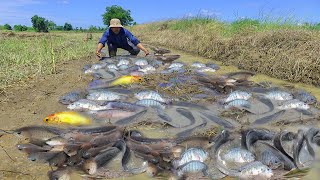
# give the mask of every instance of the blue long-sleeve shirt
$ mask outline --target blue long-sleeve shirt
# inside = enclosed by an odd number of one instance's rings
[[[119,33],[120,34],[117,34],[113,33],[111,29],[109,27],[104,33],[99,41],[99,43],[102,43],[104,47],[106,42],[108,46],[111,44],[114,46],[121,47],[119,48],[128,46],[128,40],[132,42],[135,46],[141,42],[128,30],[122,27]]]

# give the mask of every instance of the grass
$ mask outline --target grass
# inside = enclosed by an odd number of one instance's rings
[[[219,21],[220,20],[203,17],[194,17],[175,20],[171,20],[135,26],[130,29],[142,42],[183,51],[211,59],[221,61],[223,65],[234,65],[241,69],[248,70],[267,75],[276,78],[293,82],[300,82],[320,86],[320,33],[319,28],[320,24],[300,24],[293,19],[288,18],[268,19],[240,19],[231,23]]]
[[[23,79],[36,76],[42,74],[56,73],[59,62],[82,58],[90,56],[94,53],[98,39],[101,35],[101,33],[93,34],[93,40],[85,41],[86,33],[48,33],[44,34],[38,33],[25,33],[0,32],[0,89],[10,86],[13,83]]]

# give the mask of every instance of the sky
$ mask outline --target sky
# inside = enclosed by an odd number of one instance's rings
[[[177,18],[190,17],[198,15],[209,16],[217,18],[222,21],[226,21],[230,22],[242,18],[267,19],[289,18],[301,22],[320,23],[320,0],[198,0],[194,1],[190,0],[160,0],[156,1],[152,0],[0,0],[0,26],[7,23],[11,25],[19,24],[31,26],[31,16],[36,15],[53,21],[58,25],[62,25],[66,22],[70,23],[75,27],[82,27],[86,28],[92,25],[105,27],[102,20],[102,15],[105,11],[106,7],[114,5],[118,5],[127,10],[130,10],[132,18],[139,24],[147,23],[162,20]]]

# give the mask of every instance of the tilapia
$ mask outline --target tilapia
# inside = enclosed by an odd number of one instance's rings
[[[104,105],[110,108],[111,109],[116,109],[128,111],[140,111],[145,109],[145,106],[138,105],[133,103],[128,102],[116,101],[109,101],[103,104]]]
[[[299,91],[295,93],[294,92],[294,97],[299,100],[308,104],[313,104],[317,103],[317,101],[316,97],[311,94],[310,93],[303,90],[301,90]]]
[[[243,109],[249,109],[251,106],[250,102],[246,100],[240,99],[237,99],[233,100],[229,102],[223,107],[226,109],[234,108]]]
[[[73,92],[69,92],[63,95],[59,98],[59,102],[66,105],[70,104],[79,100],[83,98],[84,98],[85,95],[83,95],[85,94],[79,91],[71,91]]]
[[[171,68],[176,68],[176,67],[180,68],[184,66],[184,64],[183,63],[176,62],[172,63],[168,68],[170,69]]]
[[[125,97],[111,91],[105,90],[96,90],[91,92],[87,95],[87,99],[92,100],[97,100],[112,101],[116,100],[125,99]]]
[[[155,91],[149,90],[143,90],[145,91],[141,91],[134,94],[135,97],[140,100],[147,99],[151,99],[164,103],[168,102],[167,101],[162,95]]]
[[[306,110],[310,108],[311,107],[307,104],[301,101],[296,99],[294,99],[286,101],[276,108],[283,110],[292,109],[299,109]]]
[[[103,110],[108,108],[105,106],[101,106],[98,102],[91,100],[85,99],[81,99],[73,103],[68,105],[67,108],[73,110],[83,111],[88,110]]]
[[[225,99],[225,103],[229,103],[228,102],[238,99],[247,100],[253,95],[251,93],[244,91],[233,91],[233,92],[229,94],[227,98]]]
[[[204,162],[208,157],[208,153],[202,149],[200,148],[190,148],[186,150],[185,150],[181,156],[180,159],[174,160],[173,159],[172,164],[174,168],[178,168],[178,167],[183,165],[191,161],[197,161]]]
[[[191,161],[187,163],[182,165],[177,168],[177,176],[181,177],[183,174],[188,173],[193,173],[202,172],[204,176],[208,176],[208,167],[205,163],[198,161]]]
[[[122,65],[129,65],[130,62],[128,60],[124,59],[120,59],[120,60],[117,65],[118,67]]]
[[[249,151],[248,150],[237,147],[238,148],[233,148],[229,150],[224,154],[222,156],[222,160],[229,162],[242,163],[247,163],[252,162],[256,159],[255,158],[254,154]]]
[[[148,65],[148,61],[144,59],[139,59],[134,63],[139,66],[143,66]]]
[[[289,100],[293,99],[293,95],[287,92],[279,90],[272,90],[265,94],[265,97],[273,100],[280,100],[278,101],[283,100],[281,101],[285,100]]]
[[[192,63],[191,67],[199,68],[206,67],[206,65],[202,63],[197,62],[193,62],[195,63]]]
[[[150,107],[162,109],[165,109],[166,106],[163,103],[153,99],[142,99],[134,103],[141,106]]]

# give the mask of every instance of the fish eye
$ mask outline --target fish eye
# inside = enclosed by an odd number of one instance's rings
[[[46,118],[45,121],[48,122],[49,120],[50,119]]]

